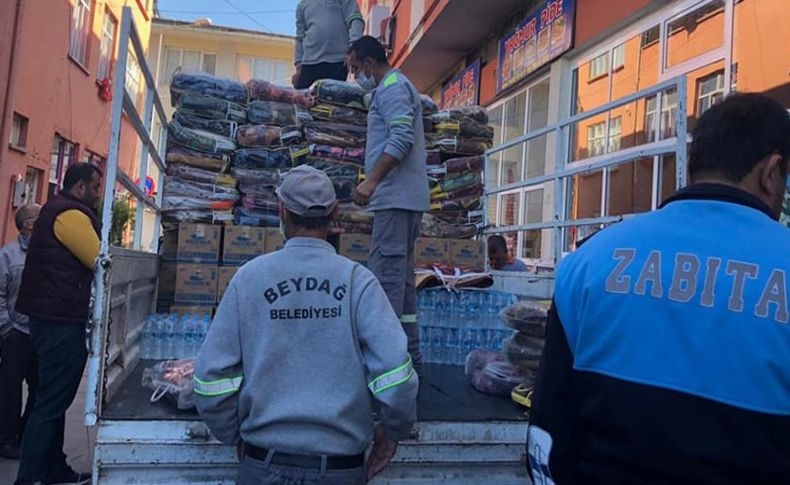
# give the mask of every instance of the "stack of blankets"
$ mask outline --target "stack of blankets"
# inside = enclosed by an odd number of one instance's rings
[[[461,239],[475,237],[478,232],[478,224],[482,222],[482,214],[478,211],[482,208],[484,153],[493,146],[493,129],[489,124],[488,116],[484,108],[478,106],[457,108],[429,113],[424,113],[428,154],[427,166],[431,190],[431,210],[423,219],[422,235],[428,237]]]

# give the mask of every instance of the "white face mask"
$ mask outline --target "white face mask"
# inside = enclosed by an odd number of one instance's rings
[[[377,83],[373,77],[369,77],[362,72],[355,75],[355,79],[358,85],[363,89],[367,91],[371,91],[377,87]]]

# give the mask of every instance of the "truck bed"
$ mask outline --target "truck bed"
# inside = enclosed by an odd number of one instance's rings
[[[420,390],[418,398],[418,415],[420,421],[478,422],[496,421],[526,421],[525,412],[509,399],[480,393],[473,388],[464,374],[464,368],[457,366],[426,364],[417,367],[420,378]],[[180,411],[164,400],[154,403],[150,403],[151,390],[143,387],[141,383],[143,370],[155,364],[155,361],[141,361],[121,386],[116,394],[105,407],[102,418],[113,420],[200,420],[195,411]]]

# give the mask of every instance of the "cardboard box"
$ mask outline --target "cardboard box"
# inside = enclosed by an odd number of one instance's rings
[[[177,261],[178,241],[179,232],[178,229],[173,229],[162,232],[162,240],[159,253],[163,261],[173,262]]]
[[[169,313],[173,314],[186,315],[206,315],[213,316],[215,312],[215,307],[211,306],[192,306],[174,305],[170,307],[168,314]]]
[[[182,305],[185,304],[192,306],[196,305],[205,306],[213,306],[216,301],[219,270],[218,266],[206,264],[178,264],[175,291],[175,303]]]
[[[265,228],[265,247],[264,254],[268,254],[272,252],[276,251],[280,249],[284,246],[285,240],[279,228]]]
[[[450,255],[450,264],[459,267],[467,267],[476,270],[483,270],[485,266],[485,259],[484,246],[482,241],[478,241],[465,239],[454,239],[449,241]]]
[[[427,238],[418,238],[416,242],[415,251],[415,263],[419,265],[444,264],[450,264],[449,257],[449,243],[447,239]]]
[[[216,301],[220,302],[229,284],[233,277],[236,273],[240,267],[232,266],[227,267],[220,267],[219,272]]]
[[[257,227],[245,226],[227,226],[224,230],[223,255],[222,260],[223,266],[240,266],[260,255],[264,254],[265,248],[265,233],[266,229]]]
[[[160,264],[159,276],[158,297],[159,300],[174,300],[177,271],[177,263],[162,261]]]
[[[364,263],[368,261],[371,243],[371,236],[364,234],[341,234],[339,241],[339,254],[353,261]]]
[[[178,240],[177,259],[179,263],[214,264],[218,264],[219,260],[222,226],[206,224],[180,224],[178,232]]]

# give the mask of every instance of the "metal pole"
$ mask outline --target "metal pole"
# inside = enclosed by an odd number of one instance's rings
[[[689,138],[687,131],[687,118],[688,114],[687,93],[687,78],[685,75],[678,78],[677,90],[678,92],[678,115],[676,121],[676,137],[677,141],[676,152],[676,189],[683,188],[687,182],[687,146]]]
[[[146,192],[145,184],[148,173],[148,161],[150,148],[148,144],[143,141],[141,148],[138,175],[139,180],[138,185],[142,192]],[[137,202],[136,213],[133,248],[138,250],[142,250],[142,236],[145,208],[145,204]],[[146,131],[150,137],[153,106],[153,94],[156,86],[149,86],[146,81],[146,88],[145,103],[143,123]],[[152,149],[156,150],[155,145]]]
[[[88,347],[86,412],[84,422],[86,426],[94,426],[97,422],[101,399],[103,378],[101,361],[104,357],[105,337],[105,324],[109,315],[111,253],[110,252],[110,233],[112,222],[112,212],[118,165],[123,104],[124,84],[128,54],[128,43],[132,16],[130,7],[124,7],[121,23],[118,59],[116,65],[115,80],[112,103],[110,136],[103,202],[100,253],[95,269],[92,291],[90,320],[88,326]]]
[[[555,139],[556,146],[554,175],[554,198],[555,226],[553,230],[554,242],[554,264],[558,264],[561,258],[563,250],[563,235],[564,231],[559,225],[560,222],[565,220],[567,209],[567,202],[563,188],[563,183],[559,175],[565,168],[566,162],[565,139],[563,125],[559,124],[556,129],[556,141]]]

